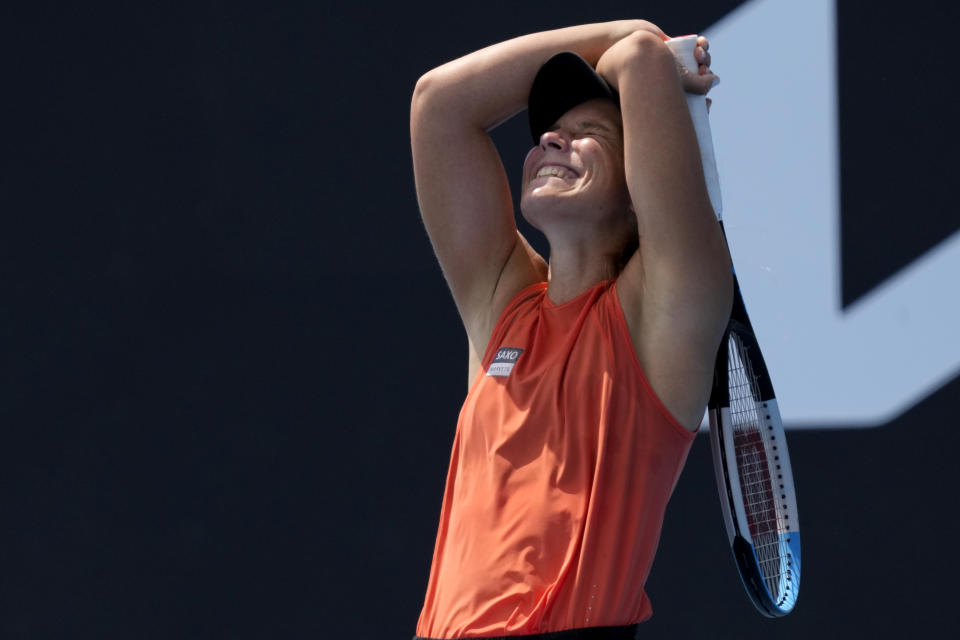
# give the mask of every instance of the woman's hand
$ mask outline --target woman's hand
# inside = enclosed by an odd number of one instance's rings
[[[619,90],[619,76],[628,66],[631,56],[636,56],[640,50],[633,46],[631,41],[636,42],[638,37],[642,39],[651,37],[642,33],[652,34],[662,41],[669,39],[656,25],[641,20],[641,27],[609,48],[601,57],[597,64],[596,69],[614,88]],[[698,64],[696,69],[686,69],[677,60],[677,67],[682,86],[685,92],[704,95],[719,82],[719,78],[710,70],[711,58],[709,51],[709,42],[706,37],[698,36],[694,56]]]
[[[684,90],[689,93],[704,94],[708,93],[710,89],[719,83],[719,77],[710,70],[711,56],[709,52],[709,40],[703,36],[698,36],[694,56],[698,63],[698,67],[695,71],[684,68],[678,63]]]

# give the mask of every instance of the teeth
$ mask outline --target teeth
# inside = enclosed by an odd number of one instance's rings
[[[563,178],[567,176],[567,171],[561,167],[553,166],[546,166],[537,171],[536,177],[555,176],[553,177]]]

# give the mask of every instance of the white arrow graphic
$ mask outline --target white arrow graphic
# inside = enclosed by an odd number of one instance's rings
[[[790,427],[833,427],[878,426],[890,421],[960,373],[960,297],[955,279],[960,275],[960,233],[955,233],[845,310],[841,308],[839,161],[837,126],[835,6],[833,0],[755,0],[745,4],[707,31],[722,84],[714,91],[711,121],[723,193],[725,224],[743,294],[770,369],[785,422]]]

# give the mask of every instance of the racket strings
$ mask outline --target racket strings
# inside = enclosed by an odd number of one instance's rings
[[[766,429],[756,377],[751,370],[745,346],[735,333],[731,333],[728,343],[729,406],[738,474],[750,533],[762,576],[770,593],[779,601],[784,597],[791,577],[787,562],[789,548],[781,533],[784,520],[780,505],[776,498],[770,469],[771,443]]]

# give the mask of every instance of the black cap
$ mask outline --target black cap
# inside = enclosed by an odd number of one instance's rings
[[[538,144],[542,134],[550,129],[561,116],[573,107],[590,100],[600,98],[606,98],[619,105],[618,95],[612,88],[593,68],[587,61],[575,53],[567,51],[556,54],[541,66],[532,84],[528,101],[528,113],[530,129],[534,145]]]

